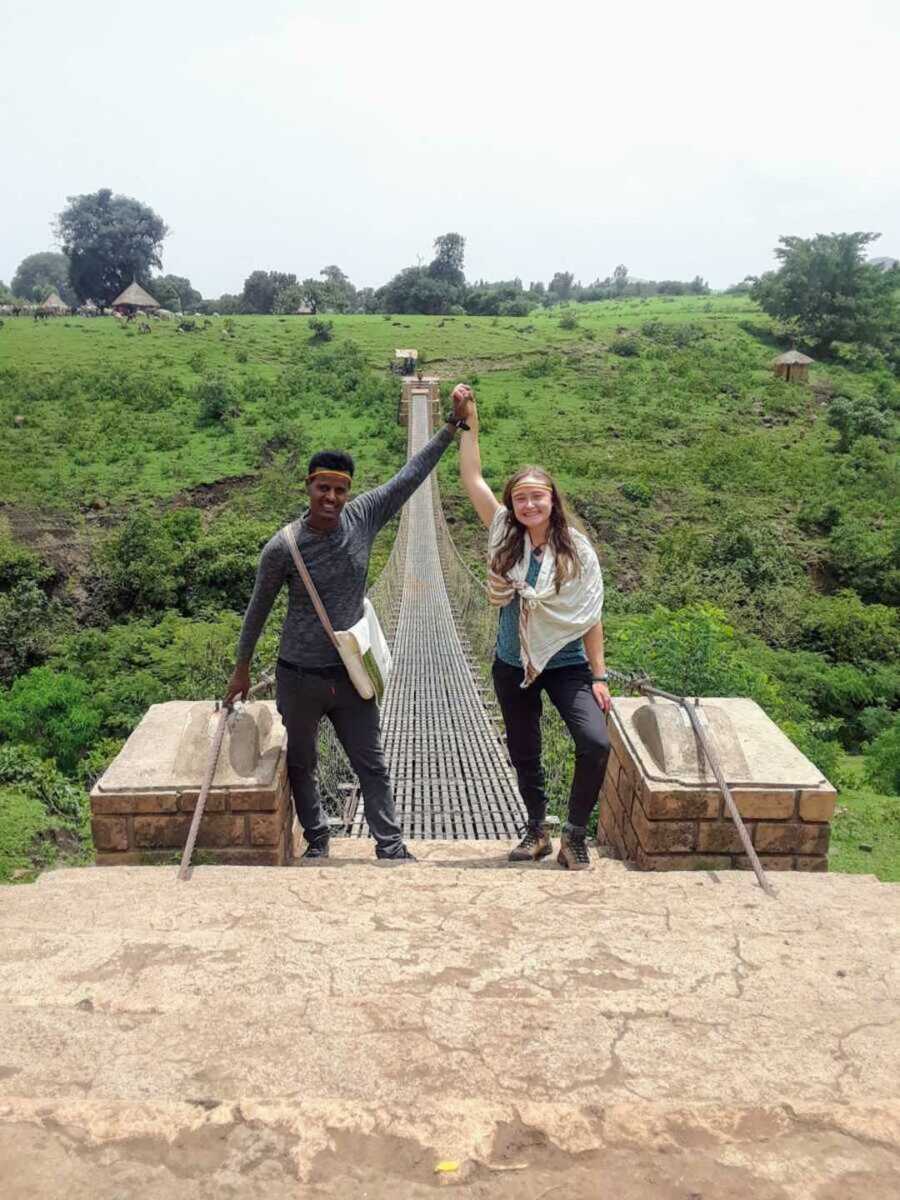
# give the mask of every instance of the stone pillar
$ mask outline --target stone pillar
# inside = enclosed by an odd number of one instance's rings
[[[175,701],[152,706],[91,793],[92,829],[98,864],[127,864],[175,860],[185,845],[191,818],[201,788],[218,716],[212,701],[187,702]],[[229,721],[196,843],[195,856],[214,863],[280,865],[291,862],[298,833],[292,807],[286,765],[286,737],[273,701],[246,704],[242,715]]]
[[[597,838],[617,855],[647,870],[748,868],[749,862],[688,719],[679,705],[655,699],[616,698],[608,724],[612,749],[600,801]],[[758,856],[766,870],[827,871],[827,853],[836,795],[834,788],[752,700],[703,697],[699,702],[701,719],[718,751],[725,775]]]
[[[437,429],[441,422],[439,380],[431,376],[420,379],[413,377],[407,377],[403,379],[400,403],[399,418],[401,424],[407,426],[409,422],[409,413],[413,396],[423,395],[428,399],[430,407],[432,429]]]

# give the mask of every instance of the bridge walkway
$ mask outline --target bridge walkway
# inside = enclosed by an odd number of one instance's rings
[[[402,586],[392,647],[394,664],[384,702],[382,722],[386,755],[404,837],[418,839],[514,839],[526,818],[501,738],[482,698],[481,685],[470,662],[453,613],[441,565],[435,517],[436,480],[421,486],[405,507],[399,538],[403,551]],[[413,396],[410,414],[409,454],[414,454],[430,437],[429,401],[423,396]],[[369,836],[359,799],[351,831],[358,836]]]

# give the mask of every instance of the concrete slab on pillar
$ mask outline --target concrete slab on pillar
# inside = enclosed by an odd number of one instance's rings
[[[109,792],[200,788],[219,716],[214,701],[171,701],[151,707],[97,785],[99,792]],[[283,753],[284,731],[273,702],[264,701],[247,704],[242,714],[229,719],[213,783],[214,787],[271,787]]]

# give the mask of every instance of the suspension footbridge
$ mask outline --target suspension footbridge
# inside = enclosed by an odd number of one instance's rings
[[[386,756],[394,790],[397,813],[405,839],[513,839],[524,820],[524,811],[498,730],[485,702],[483,682],[461,619],[470,606],[467,591],[476,591],[475,601],[491,621],[481,589],[456,556],[441,514],[436,478],[433,474],[406,505],[392,555],[371,595],[391,639],[394,665],[384,702],[382,722]],[[410,397],[408,454],[415,454],[431,436],[431,403],[424,391]],[[354,795],[352,833],[368,836],[360,798]]]

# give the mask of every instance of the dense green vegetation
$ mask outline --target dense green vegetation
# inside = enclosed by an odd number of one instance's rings
[[[836,864],[890,875],[898,855],[885,814],[895,812],[898,760],[898,530],[893,434],[900,388],[884,357],[843,353],[813,367],[808,386],[774,378],[772,325],[747,297],[625,299],[538,312],[523,318],[334,316],[330,342],[317,341],[304,317],[244,317],[153,324],[149,336],[107,320],[5,321],[0,333],[0,650],[0,750],[50,761],[75,784],[91,781],[150,702],[220,693],[224,684],[261,544],[301,505],[307,455],[326,445],[346,445],[357,458],[360,489],[381,480],[401,464],[406,440],[396,421],[398,385],[385,371],[396,346],[417,346],[423,363],[448,383],[467,378],[479,395],[485,475],[498,489],[509,470],[531,459],[552,469],[600,551],[606,577],[609,660],[622,669],[642,667],[671,689],[753,695],[837,784],[861,764],[876,792],[853,789],[836,827]],[[452,450],[440,466],[441,487],[455,540],[479,571],[484,537],[460,494]],[[33,794],[0,762],[3,808],[30,830]],[[887,847],[859,862],[839,832],[869,821],[862,841]],[[274,617],[259,652],[260,661],[270,661],[279,627]],[[372,561],[375,574],[390,546],[389,530]]]

